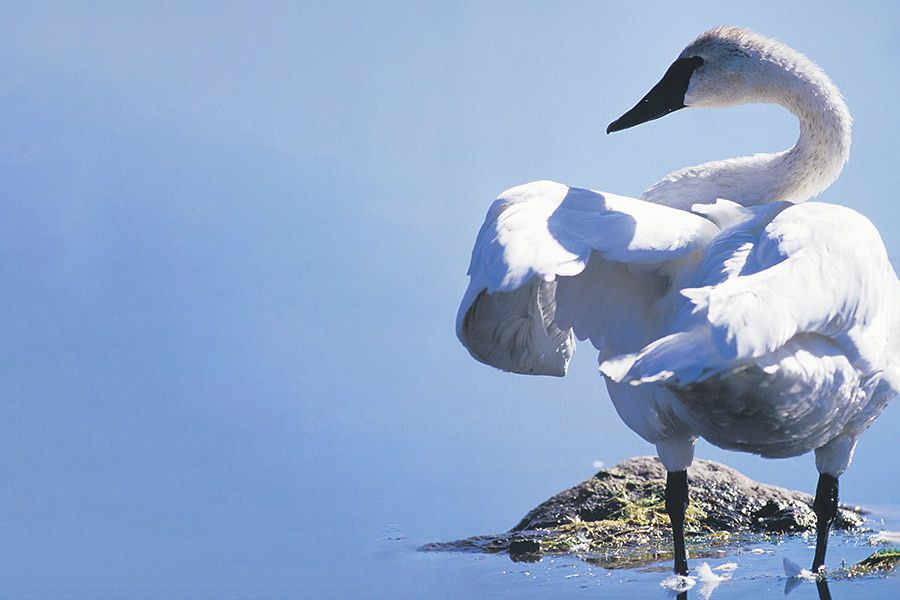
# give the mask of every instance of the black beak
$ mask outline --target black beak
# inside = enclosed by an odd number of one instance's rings
[[[692,74],[703,62],[702,57],[691,57],[677,59],[669,68],[663,77],[646,95],[641,101],[630,110],[608,126],[607,133],[618,131],[652,120],[662,117],[674,111],[685,107],[684,99]]]

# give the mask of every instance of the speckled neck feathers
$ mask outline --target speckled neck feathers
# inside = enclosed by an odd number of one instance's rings
[[[696,75],[686,98],[687,106],[712,107],[752,103],[778,103],[792,112],[800,120],[800,135],[795,147],[783,152],[710,162],[671,173],[644,193],[642,198],[648,201],[689,210],[693,204],[711,204],[720,197],[748,206],[780,201],[801,202],[819,194],[836,179],[849,155],[851,117],[838,89],[822,70],[806,57],[782,44],[743,29],[720,27],[701,35],[684,50],[679,58],[702,55],[711,67],[705,81],[701,72]]]

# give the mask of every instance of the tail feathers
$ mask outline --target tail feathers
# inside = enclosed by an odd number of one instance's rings
[[[710,338],[710,331],[706,328],[699,328],[690,331],[673,334],[660,339],[645,347],[640,353],[615,356],[603,362],[600,366],[601,372],[615,382],[628,382],[634,385],[665,382],[680,385],[705,379],[725,367],[724,361],[716,350]]]

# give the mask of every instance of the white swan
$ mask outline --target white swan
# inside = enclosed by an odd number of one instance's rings
[[[682,521],[687,501],[686,470],[698,435],[721,447],[783,458],[814,450],[820,475],[814,507],[819,520],[813,571],[823,566],[829,528],[837,512],[837,479],[849,465],[857,439],[900,389],[900,285],[875,227],[865,217],[845,207],[804,201],[825,189],[836,178],[849,154],[851,117],[836,87],[816,65],[790,48],[743,29],[720,27],[705,33],[687,46],[659,83],[635,107],[609,126],[608,132],[624,129],[685,107],[723,107],[753,102],[781,103],[800,119],[800,136],[795,146],[785,152],[712,162],[674,172],[647,190],[640,200],[540,181],[507,190],[494,202],[477,237],[469,271],[470,283],[457,316],[457,336],[476,359],[503,370],[531,374],[564,375],[575,345],[574,338],[589,339],[597,349],[611,399],[624,423],[655,446],[668,472],[666,502],[675,537],[675,571],[687,573]]]

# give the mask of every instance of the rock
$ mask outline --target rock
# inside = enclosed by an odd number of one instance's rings
[[[776,533],[815,531],[816,517],[811,507],[814,497],[809,494],[753,481],[734,469],[718,463],[696,459],[688,470],[690,503],[686,526],[709,531]],[[592,478],[549,499],[528,513],[511,531],[519,531],[554,528],[577,520],[588,521],[620,520],[633,523],[635,507],[649,508],[664,514],[664,495],[666,471],[658,459],[651,457],[636,457],[599,472]],[[865,521],[859,509],[843,505],[834,526],[837,530],[860,527]]]
[[[490,552],[508,552],[513,560],[539,560],[542,554],[601,553],[593,561],[612,568],[651,564],[671,552],[670,524],[664,505],[666,471],[657,458],[637,457],[600,471],[594,477],[554,496],[533,509],[508,533],[475,537],[453,542],[427,544],[420,549]],[[706,548],[732,543],[743,536],[814,532],[816,519],[812,507],[813,495],[757,482],[724,465],[696,459],[688,471],[690,502],[686,516],[686,533],[689,539],[704,538]],[[865,522],[860,508],[841,505],[834,529],[845,530],[861,528]]]

